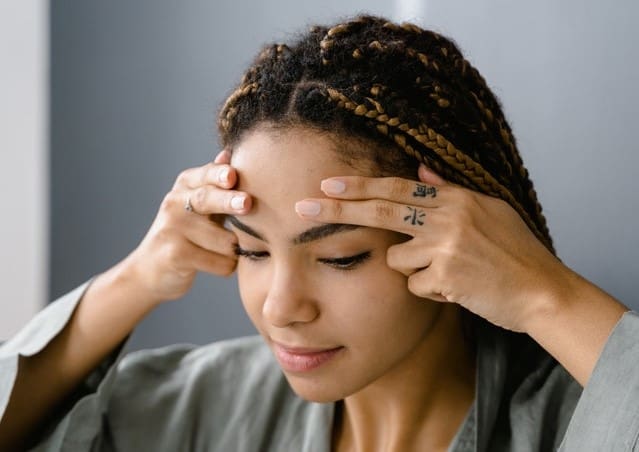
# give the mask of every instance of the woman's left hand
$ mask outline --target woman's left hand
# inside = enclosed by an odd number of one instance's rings
[[[395,177],[377,178],[354,176],[329,178],[322,182],[322,190],[329,198],[302,200],[295,208],[302,217],[320,222],[354,224],[396,231],[411,236],[408,241],[392,246],[387,250],[387,261],[389,266],[407,276],[409,290],[418,296],[442,302],[455,302],[498,326],[515,331],[526,332],[529,321],[539,315],[544,315],[555,297],[561,290],[562,283],[573,274],[539,241],[512,207],[504,201],[448,183],[421,164],[419,171],[420,182]],[[316,215],[302,214],[314,210],[303,207],[301,203],[318,203],[320,208]]]

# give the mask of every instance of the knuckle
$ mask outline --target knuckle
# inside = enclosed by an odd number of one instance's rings
[[[392,246],[388,248],[386,255],[386,265],[392,268],[396,265],[398,260],[397,257],[397,249],[393,246]]]
[[[395,216],[395,208],[387,202],[381,201],[375,201],[375,215],[376,219],[382,222],[387,222]]]
[[[406,193],[406,184],[404,180],[400,178],[396,177],[389,177],[387,184],[387,190],[390,195],[394,198],[403,197]]]
[[[160,210],[163,211],[170,211],[176,206],[177,202],[177,197],[175,193],[176,192],[171,191],[166,194],[163,199],[160,205]]]
[[[195,189],[190,199],[193,206],[197,211],[201,211],[206,210],[205,208],[207,203],[208,195],[208,190],[204,187],[199,187]]]
[[[457,195],[456,198],[449,208],[449,220],[448,222],[450,227],[468,224],[472,224],[473,220],[474,204],[475,203],[472,198],[466,195]]]
[[[450,226],[448,230],[448,239],[446,243],[447,252],[451,254],[462,248],[462,244],[464,240],[466,233],[464,226],[454,221]]]
[[[421,287],[420,280],[419,276],[420,276],[419,272],[413,274],[408,277],[407,284],[409,291],[417,295],[419,295],[421,291]]]
[[[204,185],[208,184],[210,180],[215,180],[216,170],[216,165],[212,163],[208,163],[208,164],[204,166],[204,170],[202,171],[201,172],[199,184]]]
[[[185,183],[188,178],[190,170],[188,169],[181,171],[178,175],[175,182],[176,185],[181,185],[185,184]]]
[[[449,240],[447,243],[443,244],[439,251],[438,256],[438,263],[437,268],[435,273],[440,275],[440,276],[448,274],[450,270],[454,268],[454,261],[460,253],[459,242],[454,240]]]
[[[476,207],[478,203],[473,193],[469,190],[460,190],[457,201],[459,205],[462,209],[466,211],[470,211]]]
[[[364,193],[366,190],[366,178],[361,176],[353,176],[351,180],[349,181],[349,185],[353,187],[354,191],[359,194]]]
[[[222,276],[230,276],[235,270],[237,263],[236,261],[228,258],[223,260],[219,266],[219,274]]]
[[[170,227],[166,224],[160,224],[156,231],[154,231],[153,243],[162,247],[166,250],[166,249],[171,241],[173,236],[173,233]]]
[[[341,201],[334,201],[330,204],[332,205],[331,209],[332,215],[335,218],[342,218],[344,210],[343,209],[343,205]]]

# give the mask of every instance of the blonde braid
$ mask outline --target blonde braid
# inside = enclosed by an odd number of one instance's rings
[[[314,27],[289,49],[277,44],[265,49],[247,72],[240,85],[223,106],[219,121],[223,142],[231,143],[241,137],[241,132],[262,121],[308,124],[330,131],[365,137],[384,145],[390,140],[396,144],[397,150],[371,151],[371,157],[383,173],[413,174],[415,163],[423,162],[449,180],[502,199],[513,207],[539,239],[553,252],[551,239],[535,193],[507,122],[498,101],[477,70],[464,58],[455,44],[446,38],[408,23],[397,25],[378,17],[360,16],[348,22],[326,27]],[[362,157],[347,150],[342,150],[348,159]]]
[[[219,115],[219,124],[224,134],[229,132],[228,130],[238,112],[237,106],[242,98],[259,92],[259,85],[257,81],[262,64],[273,59],[278,60],[291,50],[286,44],[275,44],[266,47],[260,52],[254,64],[243,76],[239,87],[229,95],[221,109]]]
[[[335,43],[335,39],[342,35],[350,33],[356,28],[367,25],[368,21],[366,18],[362,17],[346,23],[339,24],[327,30],[327,31],[324,37],[320,42],[320,55],[323,65],[327,65],[331,63],[327,53],[331,50]]]
[[[494,102],[490,97],[486,97],[487,87],[485,80],[477,70],[446,40],[436,33],[423,30],[414,24],[406,23],[399,25],[387,22],[382,27],[398,32],[405,32],[416,35],[428,34],[440,42],[440,53],[445,58],[449,58],[462,77],[479,87],[478,93],[469,88],[469,92],[487,123],[495,127],[503,143],[510,152],[515,169],[524,180],[529,180],[529,174],[523,163],[521,156],[514,142],[511,130],[506,124],[503,114],[498,108],[496,118],[492,109],[486,106],[486,101]],[[436,56],[430,59],[424,54],[406,46],[405,52],[408,57],[419,60],[425,68],[432,68],[439,73],[439,67],[435,60]],[[546,220],[534,188],[530,187],[527,194],[539,218],[540,227],[549,236]],[[506,158],[503,150],[498,148],[507,171],[512,174],[513,168]],[[369,43],[369,49],[384,51],[388,49],[377,41]],[[356,49],[352,56],[359,59],[363,56],[360,50]],[[450,105],[445,98],[439,105],[443,107]],[[437,98],[437,94],[430,94],[431,98]],[[482,121],[482,127],[486,127]]]
[[[234,106],[240,98],[256,92],[258,88],[258,84],[254,82],[243,86],[241,86],[232,93],[227,99],[221,110],[220,117],[220,124],[224,130],[228,130],[229,127],[238,111],[237,107]]]
[[[547,243],[545,236],[541,233],[526,211],[514,197],[511,192],[502,185],[478,163],[473,160],[466,154],[457,149],[452,143],[425,124],[422,124],[416,128],[411,126],[397,117],[389,117],[378,102],[372,102],[374,109],[370,109],[364,104],[358,104],[333,88],[326,88],[330,99],[336,103],[338,107],[351,111],[356,115],[376,120],[382,124],[377,126],[378,131],[388,136],[392,136],[395,142],[412,156],[424,161],[421,154],[407,144],[406,139],[407,135],[433,151],[448,164],[463,174],[486,193],[501,198],[510,204],[524,220],[529,227],[542,242]],[[391,134],[389,128],[400,130],[404,134]]]

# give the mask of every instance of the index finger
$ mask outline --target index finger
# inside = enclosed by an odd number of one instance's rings
[[[217,163],[212,162],[205,165],[198,167],[186,169],[180,173],[176,180],[174,187],[194,189],[206,185],[214,185],[223,188],[232,188],[237,181],[237,176],[234,168],[227,164]]]
[[[428,207],[438,207],[443,203],[442,196],[444,187],[440,187],[419,181],[410,180],[398,177],[341,176],[325,179],[321,182],[321,189],[328,197],[341,199],[360,200],[381,199],[406,204],[410,204]]]
[[[307,198],[296,203],[295,208],[297,214],[303,218],[323,223],[331,223],[350,224],[390,230],[406,234],[415,237],[430,221],[430,216],[434,214],[436,209],[412,205],[408,205],[380,199],[360,200],[316,199]]]

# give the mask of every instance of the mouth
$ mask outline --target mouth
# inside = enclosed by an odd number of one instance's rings
[[[331,348],[320,348],[289,346],[272,341],[274,354],[283,370],[294,373],[303,373],[312,371],[317,369],[330,361],[345,348],[342,346]]]

